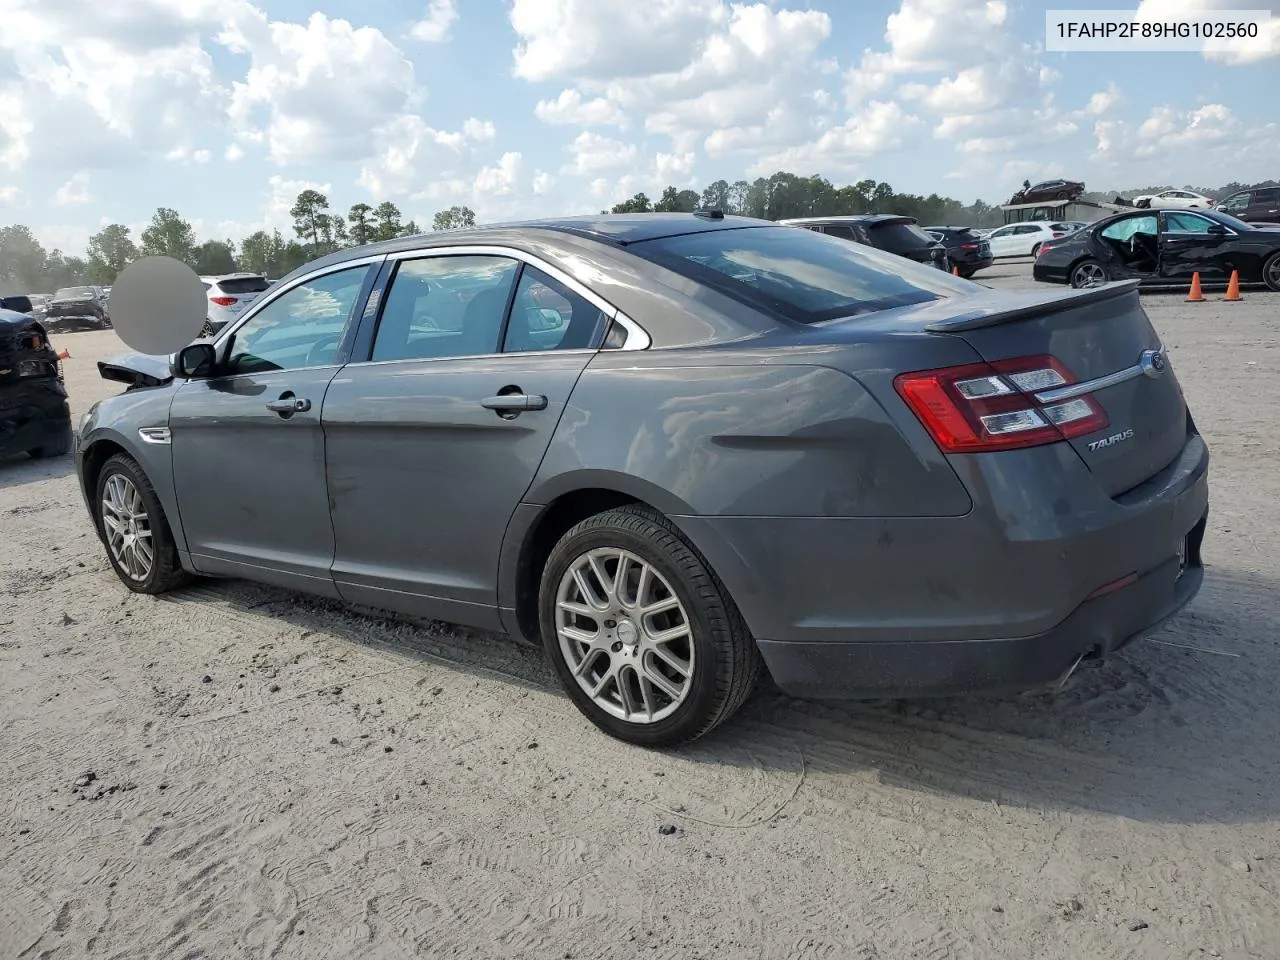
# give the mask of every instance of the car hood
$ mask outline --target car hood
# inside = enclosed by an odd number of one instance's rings
[[[160,386],[172,380],[172,363],[175,355],[151,355],[133,352],[98,362],[99,375],[104,379],[123,383],[136,387]]]

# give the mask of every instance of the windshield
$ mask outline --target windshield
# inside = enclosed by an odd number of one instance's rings
[[[930,265],[922,265],[890,253],[794,227],[764,227],[714,230],[629,244],[628,251],[766,312],[795,322],[810,323],[968,294],[972,286]]]
[[[1256,225],[1252,225],[1220,211],[1214,211],[1216,219],[1233,230],[1240,231],[1246,231],[1256,229]]]
[[[80,299],[91,298],[95,296],[93,288],[86,286],[79,286],[75,287],[63,288],[56,291],[54,295],[55,299]]]

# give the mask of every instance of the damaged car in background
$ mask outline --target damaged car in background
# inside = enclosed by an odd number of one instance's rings
[[[105,296],[99,287],[86,285],[62,288],[56,291],[45,306],[45,322],[53,332],[75,332],[106,329],[110,326]]]
[[[245,578],[363,606],[502,632],[542,648],[576,708],[608,734],[645,746],[672,746],[704,735],[738,711],[764,670],[785,693],[814,698],[912,697],[1023,689],[1067,681],[1084,658],[1102,658],[1156,629],[1192,600],[1204,579],[1200,547],[1207,523],[1209,453],[1133,282],[1077,291],[997,291],[865,245],[771,222],[702,211],[553,219],[418,235],[336,252],[287,275],[215,336],[166,357],[122,358],[101,368],[133,389],[94,404],[81,423],[75,463],[89,519],[117,576],[131,591],[159,595],[196,576]]]
[[[50,343],[45,326],[31,315],[31,304],[27,296],[0,299],[0,459],[24,453],[34,458],[60,457],[71,451],[72,433],[69,403],[58,355]]]

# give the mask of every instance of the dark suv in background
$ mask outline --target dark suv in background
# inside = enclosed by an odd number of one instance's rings
[[[989,267],[995,262],[989,242],[976,234],[967,226],[928,226],[923,229],[938,241],[944,245],[949,262],[962,278],[969,279],[979,270]]]
[[[1280,223],[1280,186],[1249,188],[1232,194],[1217,203],[1214,209],[1243,221],[1253,223]]]
[[[796,218],[778,221],[782,225],[796,226],[870,246],[948,271],[950,267],[945,246],[918,226],[916,218],[889,214],[860,215],[804,218]]]

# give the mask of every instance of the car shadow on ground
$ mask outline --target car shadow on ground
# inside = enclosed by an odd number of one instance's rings
[[[1273,639],[1280,630],[1277,582],[1249,573],[1214,567],[1193,607],[1149,640],[1138,641],[1105,663],[1083,665],[1062,688],[1013,696],[849,703],[803,701],[784,696],[767,680],[738,715],[708,736],[675,752],[685,761],[794,774],[873,777],[886,786],[1040,810],[1092,811],[1154,823],[1228,823],[1280,818],[1280,796],[1273,788],[1272,772],[1280,766],[1280,697],[1280,653]],[[210,581],[185,592],[187,602],[225,603],[241,614],[278,618],[304,629],[320,629],[347,641],[532,689],[563,695],[540,650],[501,637],[437,623],[414,623],[238,581]],[[619,762],[632,763],[631,748],[618,742]],[[583,719],[583,736],[603,737]]]
[[[60,478],[74,473],[74,457],[70,454],[38,460],[32,458],[27,454],[22,452],[9,456],[0,457],[0,489],[12,488],[34,483]]]

